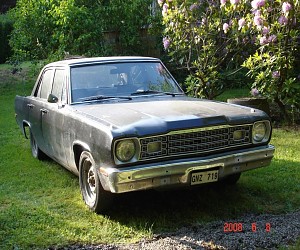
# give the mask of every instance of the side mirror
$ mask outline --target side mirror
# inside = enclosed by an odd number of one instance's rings
[[[53,94],[49,94],[47,101],[50,103],[57,103],[58,102],[58,98],[54,95]]]

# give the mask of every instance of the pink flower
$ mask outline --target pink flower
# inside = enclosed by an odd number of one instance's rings
[[[278,20],[278,22],[282,25],[287,25],[288,23],[288,18],[284,16],[280,16]]]
[[[221,5],[225,5],[227,0],[220,0]]]
[[[246,22],[244,18],[240,18],[242,19],[239,19],[238,23],[239,27],[238,29],[240,30],[245,24]]]
[[[268,44],[268,38],[267,40],[266,36],[264,36],[260,38],[260,45],[263,45]]]
[[[275,43],[277,40],[277,36],[273,34],[274,35],[270,35],[268,39],[268,42],[271,43]]]
[[[230,3],[233,5],[235,5],[239,3],[239,0],[230,0]]]
[[[254,24],[259,28],[261,28],[263,24],[263,20],[260,16],[256,15],[254,18]]]
[[[166,3],[163,5],[162,14],[163,16],[167,14],[168,9],[168,5]]]
[[[163,45],[165,50],[167,50],[170,45],[170,43],[171,43],[169,38],[165,37],[163,39]]]
[[[266,35],[270,32],[270,28],[265,26],[262,28],[262,32],[265,36]]]
[[[229,28],[229,24],[228,23],[224,23],[223,26],[223,30],[225,34],[227,33]]]
[[[255,16],[260,16],[261,14],[261,10],[255,10],[254,9],[253,14],[255,14]]]
[[[189,9],[191,10],[189,11],[192,11],[200,7],[198,6],[200,5],[194,4],[192,4]]]
[[[251,5],[253,9],[258,9],[258,7],[257,0],[255,0],[251,2]]]
[[[263,7],[265,4],[265,0],[253,0],[251,3],[252,8],[254,9],[258,9],[259,7]]]
[[[251,92],[252,96],[256,97],[257,96],[260,94],[258,89],[257,88],[253,88],[252,90],[251,88]]]
[[[157,1],[160,6],[162,6],[162,5],[164,1],[165,0],[159,0]]]
[[[275,78],[279,78],[280,76],[280,72],[279,71],[276,71],[272,72],[272,77]]]
[[[289,12],[292,8],[292,5],[290,3],[286,2],[285,1],[282,5],[282,10],[284,14],[285,12],[285,14]]]
[[[242,42],[243,40],[243,44],[246,44],[248,42],[248,38],[243,38]]]

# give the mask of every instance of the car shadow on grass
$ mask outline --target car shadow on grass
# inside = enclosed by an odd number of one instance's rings
[[[238,214],[248,211],[248,206],[243,193],[244,186],[240,184],[232,185],[211,184],[199,187],[171,190],[158,191],[154,190],[129,193],[119,195],[114,201],[113,208],[108,214],[110,218],[124,224],[131,225],[137,223],[150,225],[160,230],[166,230],[196,223],[203,223],[222,218],[229,217],[234,217]]]
[[[188,225],[210,222],[216,220],[233,220],[237,219],[241,216],[249,214],[260,214],[267,213],[274,214],[290,212],[299,207],[299,187],[296,183],[298,177],[295,166],[298,163],[278,160],[268,167],[254,170],[243,174],[237,184],[233,185],[226,185],[222,183],[218,183],[198,186],[193,188],[180,189],[163,191],[157,191],[153,190],[128,193],[118,196],[114,202],[113,207],[109,212],[110,218],[128,226],[141,226],[137,223],[152,225],[154,230],[168,230]]]
[[[291,178],[288,183],[284,173],[290,177],[295,175],[286,173],[288,166],[293,167],[295,163],[278,160],[267,168],[257,169],[243,174],[237,184],[233,185],[226,185],[223,183],[216,183],[196,186],[192,188],[157,190],[150,190],[117,194],[111,208],[105,215],[108,219],[138,230],[150,230],[156,233],[164,231],[172,231],[177,228],[189,225],[206,223],[217,220],[235,220],[244,215],[251,214],[274,213],[284,212],[288,206],[297,207],[296,197],[293,202],[290,196],[291,190],[287,189],[290,183],[297,182]],[[74,180],[75,176],[60,166],[56,166],[63,172],[65,171],[70,178]],[[280,170],[285,165],[284,172]],[[277,178],[279,173],[282,178]],[[298,191],[294,188],[294,192]]]

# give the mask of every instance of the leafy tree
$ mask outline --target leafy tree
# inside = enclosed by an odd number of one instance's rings
[[[65,54],[93,56],[98,55],[139,53],[142,46],[139,33],[142,27],[146,27],[149,22],[149,6],[150,0],[132,0],[128,1],[114,0],[115,1],[101,0],[96,1],[90,0],[19,0],[15,9],[10,12],[13,20],[15,20],[14,27],[10,42],[15,56],[30,59],[61,59]],[[104,35],[104,31],[117,31],[122,50],[117,51],[111,46],[105,42]]]
[[[64,53],[77,54],[92,54],[99,53],[102,48],[101,44],[102,38],[102,25],[94,19],[94,13],[91,8],[87,8],[86,6],[75,0],[19,0],[15,9],[10,12],[13,20],[15,20],[14,27],[10,42],[12,48],[15,54],[24,58],[31,59],[60,58]]]
[[[1,39],[0,44],[0,63],[5,63],[8,58],[11,54],[11,50],[9,46],[8,39],[10,33],[11,33],[13,26],[13,22],[7,17],[8,16],[3,14],[1,15],[0,16],[0,35]]]
[[[98,9],[99,13],[103,20],[103,26],[105,31],[112,32],[116,33],[116,41],[117,51],[112,51],[115,53],[126,55],[142,54],[144,48],[141,33],[142,29],[148,29],[151,18],[149,7],[152,1],[153,0],[129,0],[125,1],[121,0],[105,0],[100,2],[101,4]]]

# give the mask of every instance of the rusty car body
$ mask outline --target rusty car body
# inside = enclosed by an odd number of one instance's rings
[[[159,59],[146,57],[101,57],[59,61],[46,65],[41,72],[30,96],[16,96],[15,103],[16,120],[23,133],[30,141],[33,156],[40,159],[47,155],[69,170],[78,175],[83,199],[91,210],[100,213],[110,208],[112,194],[141,190],[168,187],[183,187],[218,181],[236,182],[242,172],[269,165],[274,154],[274,147],[269,144],[272,130],[270,119],[263,111],[231,104],[187,97],[170,73]]]

